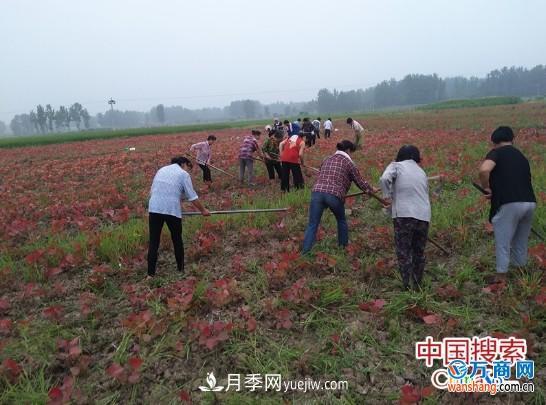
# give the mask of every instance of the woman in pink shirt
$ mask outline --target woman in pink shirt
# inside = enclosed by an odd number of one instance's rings
[[[210,164],[212,153],[211,146],[217,138],[213,135],[209,135],[206,141],[201,142],[191,145],[190,150],[192,154],[195,150],[197,153],[196,160],[203,173],[203,182],[210,184],[212,181],[211,174],[210,170],[208,166]]]

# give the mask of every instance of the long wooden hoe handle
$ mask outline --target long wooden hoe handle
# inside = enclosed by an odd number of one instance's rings
[[[374,193],[368,193],[363,191],[355,193],[349,194],[344,198],[354,197],[365,194],[369,194],[372,198],[374,198],[380,202],[384,206],[388,205],[387,201],[378,196]],[[450,253],[447,249],[442,246],[435,240],[430,237],[427,237],[427,240],[445,254],[449,256],[451,254]]]
[[[216,170],[233,178],[236,178],[236,176],[221,169],[212,165],[207,163],[206,165]],[[190,157],[198,163],[199,163],[196,157],[193,155],[189,153],[186,153],[187,156]]]
[[[287,211],[289,208],[275,208],[271,209],[247,209],[233,210],[213,211],[209,211],[211,215],[228,214],[239,214],[258,213],[281,212]],[[189,212],[182,212],[182,215],[189,216],[202,215],[201,212],[195,211]]]

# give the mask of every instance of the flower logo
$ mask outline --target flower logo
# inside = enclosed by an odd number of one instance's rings
[[[225,388],[222,386],[216,386],[217,381],[213,373],[214,372],[211,372],[207,373],[206,381],[208,385],[208,387],[204,386],[199,386],[200,391],[211,392],[218,392],[223,390]]]

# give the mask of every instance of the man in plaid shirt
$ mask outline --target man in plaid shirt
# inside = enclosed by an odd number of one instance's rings
[[[257,130],[252,130],[252,134],[245,137],[239,151],[239,160],[240,164],[239,171],[239,179],[242,184],[244,180],[245,169],[248,169],[248,175],[249,185],[254,186],[254,179],[253,164],[254,160],[253,153],[258,152],[261,156],[261,152],[256,138],[260,136],[261,132]]]
[[[338,231],[338,244],[343,247],[347,246],[348,242],[348,226],[345,216],[344,199],[353,181],[361,190],[370,194],[377,191],[364,180],[350,156],[356,149],[355,145],[347,139],[337,144],[337,152],[323,161],[318,178],[313,188],[309,213],[309,223],[306,229],[304,238],[303,253],[309,252],[315,241],[317,231],[324,209],[329,208],[336,218]]]

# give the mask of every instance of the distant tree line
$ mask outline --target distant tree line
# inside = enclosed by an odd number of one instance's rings
[[[362,112],[389,107],[428,104],[446,100],[472,98],[491,96],[508,96],[531,97],[546,94],[546,66],[539,65],[531,69],[520,67],[506,67],[492,71],[483,78],[471,77],[457,77],[441,78],[437,75],[410,74],[399,80],[392,79],[384,81],[370,88],[345,91],[322,89],[318,92],[316,99],[306,102],[279,102],[268,104],[263,104],[256,100],[247,99],[232,101],[228,106],[197,109],[190,109],[180,106],[165,106],[161,104],[156,105],[147,112],[110,110],[92,117],[81,104],[75,103],[68,108],[61,106],[55,111],[49,103],[44,108],[41,104],[28,114],[16,115],[11,122],[10,127],[13,134],[35,134],[95,128],[125,128],[185,124],[208,122],[294,116],[304,114],[322,114],[353,112]],[[0,121],[0,135],[7,131]]]
[[[546,66],[539,65],[529,70],[521,67],[503,68],[499,70],[493,70],[484,78],[473,77],[469,78],[461,77],[441,78],[436,75],[409,74],[401,80],[390,79],[367,89],[344,91],[321,89],[317,97],[317,112],[322,114],[339,112],[366,111],[385,107],[427,104],[450,99],[459,99],[492,96],[514,96],[527,97],[540,96],[546,94]]]
[[[61,132],[71,130],[75,126],[78,131],[82,126],[86,129],[90,128],[91,115],[88,112],[80,103],[76,102],[69,107],[61,106],[56,110],[48,103],[45,107],[38,105],[36,109],[27,114],[23,114],[15,115],[10,124],[10,129],[14,135],[29,134],[42,134],[54,132]]]

